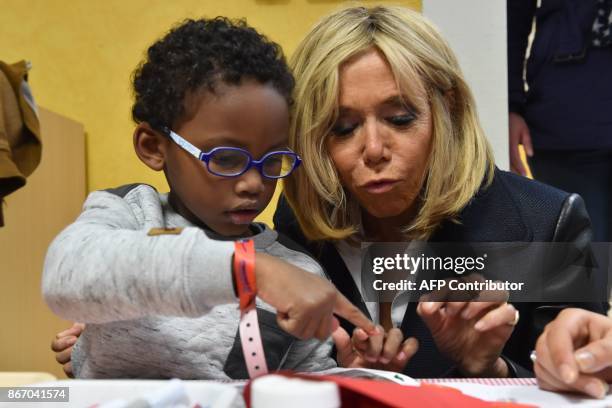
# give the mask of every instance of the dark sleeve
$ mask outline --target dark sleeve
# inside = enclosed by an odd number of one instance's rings
[[[560,304],[544,303],[518,303],[513,305],[519,310],[521,318],[511,338],[505,346],[502,357],[508,365],[511,377],[533,377],[533,365],[529,358],[538,338],[548,323],[555,319],[562,310],[569,307],[580,308],[605,315],[607,308],[607,302],[585,302]],[[570,194],[564,201],[557,219],[552,241],[557,242],[572,242],[582,256],[590,256],[591,233],[591,223],[582,198],[576,194]],[[607,277],[595,277],[606,281]]]
[[[507,47],[508,69],[508,86],[509,108],[510,112],[523,113],[525,102],[525,96],[523,76],[523,71],[528,40],[537,6],[537,0],[507,0]]]
[[[565,201],[561,210],[557,223],[553,239],[554,242],[571,242],[581,256],[581,259],[574,261],[575,264],[586,265],[591,264],[593,258],[591,221],[582,198],[577,194],[570,194]],[[608,301],[603,302],[578,303],[570,306],[581,308],[602,314],[606,314],[609,306]],[[604,268],[595,268],[593,273],[595,273],[594,279],[598,288],[608,288],[608,277]],[[608,298],[607,293],[603,294],[598,292],[596,298]]]

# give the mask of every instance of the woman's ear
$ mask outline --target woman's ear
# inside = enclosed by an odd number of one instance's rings
[[[140,160],[150,168],[156,171],[162,171],[165,165],[168,143],[168,138],[152,129],[148,123],[142,122],[137,125],[133,135],[133,142],[136,153]]]

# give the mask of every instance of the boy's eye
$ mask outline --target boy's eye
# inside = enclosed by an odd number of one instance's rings
[[[244,167],[248,161],[246,155],[236,152],[218,152],[212,156],[210,160],[211,164],[220,168],[227,169],[235,169]]]

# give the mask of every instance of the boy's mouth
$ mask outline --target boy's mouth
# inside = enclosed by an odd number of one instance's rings
[[[230,219],[232,223],[237,224],[250,224],[257,216],[260,212],[260,210],[253,208],[238,208],[238,209],[227,211],[225,212]]]

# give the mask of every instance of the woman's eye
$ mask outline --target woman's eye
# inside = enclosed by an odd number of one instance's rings
[[[397,115],[387,118],[387,121],[393,125],[399,127],[407,126],[408,125],[414,121],[415,117],[413,114],[405,114],[403,115]]]
[[[356,129],[357,125],[353,124],[337,124],[332,127],[331,131],[334,135],[339,136],[345,136],[349,135]]]

